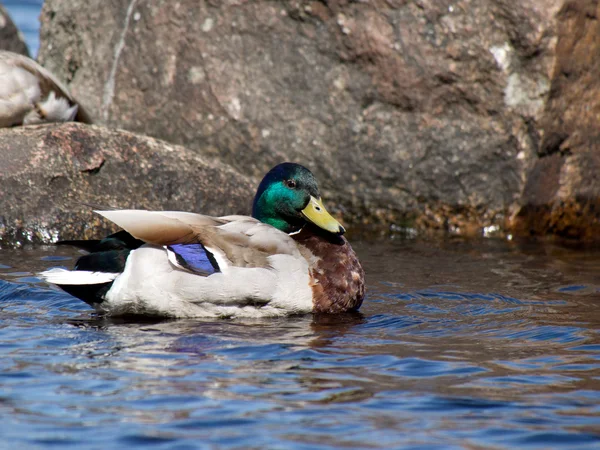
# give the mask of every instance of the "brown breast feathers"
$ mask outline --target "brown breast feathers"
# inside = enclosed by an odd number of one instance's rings
[[[349,243],[343,236],[339,237],[317,231],[306,225],[301,232],[292,236],[299,245],[300,251],[307,259],[309,263],[313,294],[313,312],[322,313],[337,313],[358,310],[362,303],[365,291],[364,282],[364,272],[356,255]]]

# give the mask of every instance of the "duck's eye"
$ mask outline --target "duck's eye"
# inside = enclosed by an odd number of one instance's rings
[[[296,184],[295,180],[291,179],[289,179],[284,181],[285,185],[289,188],[295,188],[296,186]]]

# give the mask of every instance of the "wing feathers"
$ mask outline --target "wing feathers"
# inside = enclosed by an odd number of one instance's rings
[[[66,87],[50,72],[33,60],[22,55],[7,51],[0,51],[0,70],[6,79],[5,84],[11,85],[11,80],[14,89],[18,87],[14,83],[20,84],[20,89],[26,89],[28,99],[37,102],[44,99],[48,99],[41,105],[51,117],[46,118],[51,121],[73,119],[86,123],[92,123],[91,119],[81,106],[77,104]],[[4,86],[0,91],[6,96],[8,86]],[[56,101],[63,99],[64,105]],[[12,80],[8,74],[13,74]],[[16,91],[11,94],[16,95]]]
[[[65,97],[71,101],[73,100],[66,87],[50,72],[30,58],[12,52],[2,51],[0,54],[0,62],[10,66],[22,68],[36,77],[43,92],[57,91],[61,96]]]
[[[115,211],[95,211],[127,231],[136,238],[152,244],[161,246],[182,243],[193,243],[194,233],[189,224],[162,214],[159,212],[139,210],[117,210]]]
[[[271,226],[260,222],[253,218],[244,216],[211,217],[192,213],[168,211],[120,210],[116,211],[95,211],[123,228],[136,238],[154,245],[169,246],[180,244],[201,244],[212,253],[222,271],[231,266],[242,267],[269,267],[268,257],[277,254],[285,254],[301,257],[293,238]]]

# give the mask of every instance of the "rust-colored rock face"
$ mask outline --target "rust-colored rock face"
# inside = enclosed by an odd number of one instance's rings
[[[107,207],[193,211],[211,215],[248,214],[257,183],[223,164],[203,158],[185,148],[122,131],[112,131],[100,127],[70,123],[61,125],[34,126],[0,130],[0,240],[0,244],[19,242],[53,242],[59,239],[77,239],[103,236],[110,229],[108,223],[92,212],[93,207]]]
[[[400,224],[416,227],[480,232],[485,225],[503,227],[523,191],[525,175],[535,157],[540,137],[537,124],[544,107],[554,55],[555,15],[561,0],[501,0],[328,2],[312,1],[208,1],[125,0],[119,1],[47,0],[43,9],[40,57],[45,66],[70,83],[71,91],[98,122],[181,144],[205,156],[216,157],[243,173],[259,177],[275,164],[290,159],[313,169],[327,195],[327,201],[350,222]]]
[[[543,132],[537,159],[528,178],[522,201],[522,206],[514,220],[515,231],[521,234],[554,234],[560,236],[590,240],[600,240],[600,20],[600,5],[598,1],[580,0],[570,0],[565,2],[558,16],[558,36],[554,69],[549,96],[541,123]]]
[[[26,45],[19,33],[17,28],[4,7],[0,3],[0,50],[7,50],[27,56],[30,56]]]

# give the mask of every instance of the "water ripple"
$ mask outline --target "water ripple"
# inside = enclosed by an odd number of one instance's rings
[[[18,252],[7,253],[0,274],[0,404],[0,434],[7,443],[18,448],[70,447],[77,448],[283,448],[306,449],[370,448],[376,449],[475,448],[594,448],[600,445],[597,431],[600,427],[600,317],[596,310],[600,296],[592,281],[557,277],[553,268],[550,276],[531,259],[505,250],[469,264],[470,253],[460,254],[460,265],[447,260],[458,253],[436,253],[436,272],[428,250],[422,257],[416,248],[408,266],[388,246],[360,248],[369,280],[369,293],[360,314],[302,316],[264,321],[214,320],[167,321],[141,320],[135,322],[95,316],[85,304],[40,282],[33,274],[50,266],[76,258],[78,253],[50,247],[40,251],[24,250],[28,258],[24,268]],[[565,266],[579,274],[576,258]],[[380,254],[390,253],[383,266]]]

